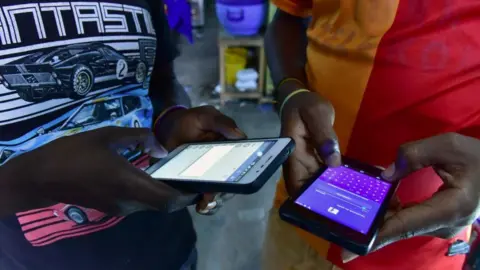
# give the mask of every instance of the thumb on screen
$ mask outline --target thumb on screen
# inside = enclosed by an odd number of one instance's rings
[[[157,140],[151,130],[143,128],[130,128],[110,127],[102,131],[106,134],[103,134],[108,144],[112,147],[116,149],[129,148],[135,148],[139,146],[143,147],[144,151],[153,157],[158,158],[162,158],[167,155],[167,151]]]

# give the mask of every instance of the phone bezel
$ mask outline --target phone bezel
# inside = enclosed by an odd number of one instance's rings
[[[269,169],[269,167],[276,158],[284,152],[284,151],[292,142],[292,138],[262,138],[260,139],[251,139],[236,141],[226,141],[206,142],[186,144],[179,147],[172,152],[165,158],[147,169],[146,172],[151,175],[179,154],[189,146],[192,145],[210,145],[230,143],[233,144],[249,142],[254,142],[275,141],[275,143],[247,173],[238,180],[234,182],[211,180],[186,179],[162,178],[153,178],[160,181],[167,181],[186,182],[202,184],[203,183],[227,185],[248,185],[254,183],[264,171]]]
[[[381,224],[388,209],[389,203],[398,186],[398,181],[392,182],[385,180],[381,175],[383,170],[374,166],[365,164],[347,157],[342,157],[342,163],[348,165],[350,169],[361,170],[373,177],[379,177],[380,181],[386,182],[391,184],[391,187],[380,207],[367,233],[363,234],[351,228],[336,221],[330,219],[295,203],[295,202],[325,171],[328,167],[324,166],[310,179],[302,187],[300,192],[294,197],[287,201],[289,211],[293,211],[296,212],[297,216],[300,215],[302,220],[307,223],[307,227],[321,227],[326,230],[335,238],[340,238],[356,245],[365,247],[367,252],[369,251],[375,239]]]

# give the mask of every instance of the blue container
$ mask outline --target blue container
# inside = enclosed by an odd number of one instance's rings
[[[266,8],[267,8],[265,0],[217,0],[216,5],[216,11],[218,19],[228,33],[232,35],[241,36],[249,36],[257,34],[265,21]]]

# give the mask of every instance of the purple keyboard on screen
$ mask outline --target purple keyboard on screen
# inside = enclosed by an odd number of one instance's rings
[[[389,188],[389,184],[382,181],[371,176],[353,170],[343,166],[335,168],[328,168],[320,177],[321,180],[330,184],[358,195],[370,200],[377,202],[382,202],[387,194]]]

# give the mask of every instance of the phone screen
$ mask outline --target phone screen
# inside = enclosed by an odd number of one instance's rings
[[[265,140],[267,141],[244,142],[232,142],[216,144],[193,144],[188,146],[151,175],[154,178],[178,180],[219,181],[217,182],[235,182],[241,179],[261,158],[265,154],[269,151],[276,142],[275,140]]]
[[[392,185],[384,181],[380,180],[380,177],[369,175],[362,171],[354,169],[346,165],[335,168],[329,168],[323,173],[295,200],[295,203],[327,218],[351,228],[363,234],[367,234],[374,220]]]

